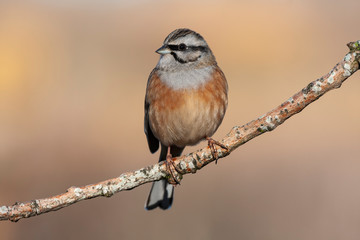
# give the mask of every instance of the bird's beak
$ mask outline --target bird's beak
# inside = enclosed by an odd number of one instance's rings
[[[164,45],[161,47],[157,50],[156,49],[156,53],[163,55],[170,53],[171,53],[170,49],[165,45]]]

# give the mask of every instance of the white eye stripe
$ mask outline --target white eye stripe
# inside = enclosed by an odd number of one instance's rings
[[[188,46],[208,46],[205,40],[203,39],[201,39],[191,34],[175,39],[170,40],[172,41],[166,41],[163,43],[170,45],[177,45],[184,44]]]

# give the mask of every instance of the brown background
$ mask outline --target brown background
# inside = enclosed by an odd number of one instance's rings
[[[63,192],[70,186],[80,186],[117,176],[123,172],[137,169],[156,162],[159,154],[150,155],[143,130],[143,103],[147,77],[159,58],[155,52],[169,32],[179,27],[188,27],[201,33],[208,42],[227,77],[230,89],[228,110],[225,119],[214,138],[220,139],[235,125],[243,124],[269,111],[313,80],[328,72],[347,53],[346,42],[360,40],[359,21],[360,1],[290,1],[164,1],[76,1],[35,0],[26,2],[2,1],[0,5],[0,205],[9,205],[15,202],[47,197]],[[181,186],[176,188],[174,205],[171,210],[146,212],[143,207],[150,185],[145,185],[128,192],[123,192],[110,198],[99,198],[83,202],[61,210],[15,223],[0,221],[0,239],[189,239],[360,239],[360,144],[359,73],[356,73],[338,90],[331,92],[274,131],[247,143],[217,165],[211,164],[196,174],[184,178]],[[188,148],[187,152],[206,145],[203,141],[195,148]]]

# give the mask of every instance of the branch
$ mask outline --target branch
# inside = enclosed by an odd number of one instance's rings
[[[329,73],[318,79],[310,83],[304,88],[279,106],[259,118],[248,123],[242,126],[235,126],[221,141],[224,145],[228,147],[229,151],[221,148],[216,148],[219,158],[224,157],[228,155],[239,146],[264,133],[273,130],[287,119],[303,110],[306,106],[315,101],[324,94],[332,89],[339,88],[345,80],[359,69],[360,53],[360,40],[348,44],[350,51]],[[27,218],[63,208],[80,201],[101,196],[109,197],[118,192],[125,190],[130,190],[143,184],[159,180],[163,178],[168,178],[169,182],[175,182],[167,175],[165,163],[161,162],[135,171],[122,174],[118,177],[94,184],[81,187],[70,187],[67,192],[53,197],[35,200],[29,202],[19,203],[18,202],[11,206],[0,206],[0,220],[8,220],[16,222],[22,218]],[[186,155],[172,159],[180,171],[177,178],[181,179],[183,174],[194,173],[213,161],[211,150],[207,147]]]

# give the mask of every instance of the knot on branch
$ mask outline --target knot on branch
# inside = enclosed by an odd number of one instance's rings
[[[353,63],[351,67],[353,69],[356,71],[359,67],[360,63],[360,40],[357,41],[348,43],[347,46],[349,47],[350,51],[345,58],[349,55],[351,58],[351,54],[352,56],[357,61],[353,62]]]
[[[354,42],[350,42],[346,45],[349,47],[350,51],[360,51],[360,40]]]

